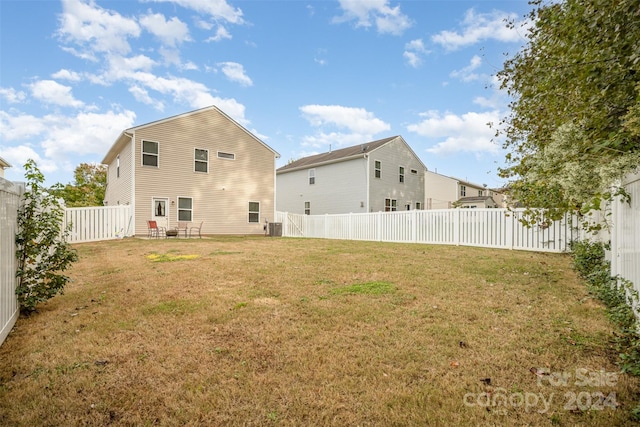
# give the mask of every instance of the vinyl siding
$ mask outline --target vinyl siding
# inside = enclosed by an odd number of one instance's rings
[[[322,166],[277,174],[277,211],[304,214],[304,202],[311,202],[311,214],[326,214],[366,212],[366,192],[367,162],[363,157]],[[315,184],[309,185],[309,169],[315,169]]]
[[[177,197],[193,197],[193,226],[205,221],[202,232],[206,234],[259,234],[263,232],[264,221],[273,219],[275,210],[274,201],[275,153],[225,116],[212,108],[135,129],[135,163],[136,167],[135,202],[136,234],[146,232],[146,220],[152,216],[152,197],[165,197],[169,199],[168,213],[169,227],[177,225]],[[159,167],[142,166],[142,140],[159,142]],[[209,173],[194,172],[194,152],[196,148],[209,150]],[[248,223],[248,205],[250,201],[260,202],[260,223]],[[217,159],[217,151],[235,153],[235,160]]]
[[[453,203],[459,199],[458,192],[458,180],[442,175],[433,172],[427,171],[425,177],[426,204],[424,209],[449,209]]]
[[[404,141],[400,137],[395,140],[376,149],[369,154],[370,192],[370,212],[385,211],[385,199],[397,199],[397,210],[405,210],[405,204],[411,204],[411,209],[415,209],[416,202],[420,202],[424,209],[425,185],[424,177],[425,171],[424,167]],[[381,178],[375,178],[375,160],[381,161]],[[399,182],[399,166],[404,167],[404,183]],[[411,174],[411,169],[417,170],[417,174]]]
[[[131,191],[132,169],[131,142],[128,142],[119,154],[120,160],[120,176],[117,175],[117,155],[108,166],[107,177],[107,186],[105,194],[105,201],[108,206],[131,204],[132,198]]]

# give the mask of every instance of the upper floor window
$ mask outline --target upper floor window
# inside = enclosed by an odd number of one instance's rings
[[[142,166],[148,166],[159,167],[159,142],[146,141],[142,140]]]
[[[418,173],[419,172],[415,169],[412,169],[410,170],[411,174],[415,174],[414,175]]]
[[[235,160],[235,154],[233,153],[221,152],[217,152],[217,157],[221,159]]]
[[[116,177],[119,178],[120,176],[120,156],[118,155],[116,159]]]
[[[201,172],[208,173],[208,150],[204,149],[195,149],[194,156],[194,170],[197,172]]]
[[[404,167],[399,167],[399,181],[400,183],[404,183],[405,179],[405,171]]]
[[[381,178],[381,162],[376,160],[375,162],[374,160],[374,173],[375,178]]]
[[[464,197],[465,195],[466,197],[466,186],[462,185],[460,187],[460,195]]]
[[[258,202],[249,202],[248,209],[248,222],[251,223],[259,223],[260,221],[260,203]]]
[[[315,169],[309,169],[308,174],[309,184],[311,185],[315,184]]]
[[[385,210],[386,212],[393,211],[397,211],[397,200],[395,199],[385,199]]]
[[[483,190],[478,190],[478,196],[483,196]]]
[[[193,199],[189,197],[178,197],[178,214],[177,216],[179,221],[191,222],[193,217]]]
[[[309,215],[311,214],[310,203],[311,202],[308,201],[304,202],[304,213],[305,215]]]

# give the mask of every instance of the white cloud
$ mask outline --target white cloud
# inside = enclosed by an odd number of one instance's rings
[[[429,111],[420,115],[425,118],[418,123],[407,126],[408,130],[421,136],[440,140],[432,147],[426,150],[434,154],[447,154],[461,152],[474,152],[478,153],[485,152],[498,154],[500,146],[494,142],[495,129],[489,127],[488,122],[497,125],[501,118],[500,111],[494,111],[479,113],[471,112],[460,115],[456,115],[448,112],[443,114],[437,111]]]
[[[210,37],[205,40],[205,42],[210,42],[212,41],[217,42],[226,39],[231,39],[232,37],[231,35],[226,28],[222,26],[218,26],[215,35]]]
[[[389,0],[339,0],[340,5],[344,13],[342,16],[334,17],[333,22],[338,23],[346,22],[356,20],[356,27],[363,27],[368,28],[374,25],[379,33],[387,33],[395,35],[399,35],[412,26],[412,21],[400,11],[400,6],[392,7],[389,6]]]
[[[390,129],[390,125],[375,117],[373,113],[369,112],[362,108],[347,107],[336,105],[307,105],[299,108],[311,125],[316,127],[328,125],[333,125],[341,128],[345,128],[353,132],[364,134],[376,134]]]
[[[82,107],[84,103],[74,98],[71,92],[71,87],[62,85],[52,80],[41,80],[29,85],[32,95],[37,99],[45,103],[69,107],[76,107],[74,108]]]
[[[303,137],[303,144],[318,147],[330,145],[337,146],[351,145],[374,139],[374,135],[390,129],[390,125],[379,119],[372,113],[360,108],[347,107],[335,105],[308,105],[300,107],[304,118],[313,126],[321,129],[315,135]],[[330,130],[331,128],[346,129],[347,132]]]
[[[415,39],[405,44],[405,50],[403,55],[407,62],[410,66],[415,68],[419,67],[422,63],[422,57],[430,52],[425,46],[422,39]]]
[[[141,87],[136,85],[129,87],[129,92],[133,95],[136,100],[145,104],[153,106],[153,108],[159,111],[164,111],[164,103],[158,100],[154,99],[149,95],[148,91]]]
[[[459,70],[455,70],[450,73],[450,76],[461,80],[464,82],[469,82],[479,80],[482,76],[474,72],[477,69],[482,65],[482,59],[479,55],[474,55],[471,59],[469,65]]]
[[[52,114],[39,117],[22,113],[10,114],[4,111],[0,111],[0,134],[4,144],[13,141],[20,141],[20,146],[2,146],[3,157],[15,164],[24,164],[28,158],[33,158],[43,172],[52,172],[61,169],[73,169],[74,165],[70,163],[71,156],[88,154],[97,155],[103,155],[113,143],[121,131],[132,126],[135,119],[135,113],[129,111],[117,112],[111,111],[104,113],[79,113],[73,116],[56,114]],[[36,142],[23,142],[27,140],[37,141],[41,146],[43,155],[37,153],[42,151],[36,147]]]
[[[243,65],[235,62],[222,62],[217,65],[220,66],[223,73],[230,81],[236,82],[243,86],[252,86],[253,84],[252,80],[246,75]]]
[[[141,25],[148,31],[160,39],[164,45],[174,47],[186,41],[191,41],[189,34],[189,30],[186,24],[176,17],[166,20],[165,16],[159,13],[149,13],[139,18],[139,20]]]
[[[65,69],[62,69],[57,72],[51,75],[52,78],[60,80],[66,80],[76,82],[82,80],[82,77],[79,73]]]
[[[460,32],[454,31],[443,31],[431,37],[432,41],[448,50],[456,50],[465,46],[474,44],[484,40],[495,40],[503,42],[511,42],[524,41],[523,36],[526,32],[526,24],[522,21],[517,21],[517,14],[496,11],[485,14],[477,14],[473,9],[469,9],[466,13],[462,23],[462,28]],[[513,28],[508,28],[506,24],[506,20],[512,20],[516,23]]]
[[[92,52],[107,52],[123,54],[130,52],[129,37],[138,37],[140,33],[140,27],[134,19],[124,17],[118,13],[107,10],[95,5],[93,0],[86,3],[79,0],[62,0],[63,11],[59,18],[61,24],[57,34],[65,41],[79,45],[83,50],[71,48],[65,50],[71,53],[89,59],[96,59]]]
[[[173,3],[185,8],[193,10],[197,12],[209,15],[213,19],[217,21],[222,20],[235,24],[240,24],[244,23],[242,10],[238,8],[234,8],[228,4],[226,0],[147,0],[149,1]]]
[[[18,103],[23,102],[26,98],[25,93],[21,91],[17,91],[13,88],[0,88],[0,96],[4,98],[8,103]]]

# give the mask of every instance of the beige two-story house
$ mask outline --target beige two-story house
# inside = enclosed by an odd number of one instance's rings
[[[502,198],[497,190],[487,188],[483,185],[473,183],[444,175],[431,171],[427,171],[425,177],[426,186],[425,184],[426,193],[425,198],[425,209],[449,209],[458,207],[463,208],[498,208],[503,207],[500,202]]]
[[[285,165],[277,170],[277,211],[305,214],[324,214],[357,213],[422,209],[424,204],[425,166],[400,135],[382,139],[302,158]]]
[[[175,228],[180,221],[196,227],[203,222],[201,234],[258,234],[263,232],[264,222],[273,220],[275,213],[275,162],[279,154],[215,106],[204,108],[123,130],[102,161],[108,168],[107,186],[104,202],[107,206],[129,204],[133,206],[134,215],[131,233],[142,236],[148,232],[147,221],[153,220],[166,229]]]

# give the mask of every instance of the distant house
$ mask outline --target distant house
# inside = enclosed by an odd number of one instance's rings
[[[10,165],[7,161],[0,157],[0,177],[4,178],[4,170],[12,166]]]
[[[202,234],[262,234],[264,222],[275,217],[275,160],[280,155],[216,107],[212,106],[127,129],[122,132],[101,162],[109,167],[104,205],[133,204],[134,218],[132,231],[138,235],[147,234],[147,220],[156,220],[161,227],[174,228],[180,220],[196,227],[203,221]]]
[[[302,158],[277,169],[276,174],[277,191],[276,204],[278,211],[305,214],[321,214],[354,213],[422,209],[424,206],[425,166],[401,136],[394,136],[387,138],[373,141],[350,147]]]
[[[425,199],[425,209],[448,209],[456,207],[469,208],[491,208],[502,207],[502,204],[496,202],[495,198],[502,200],[496,190],[486,188],[485,186],[443,175],[428,170],[425,175],[425,186],[426,190]]]

